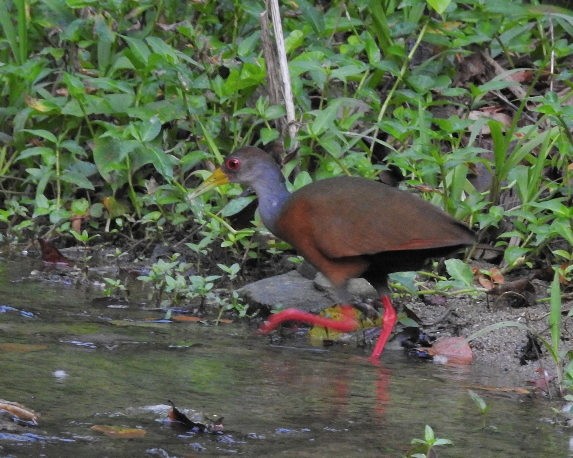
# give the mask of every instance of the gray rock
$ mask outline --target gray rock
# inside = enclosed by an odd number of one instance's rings
[[[338,303],[329,281],[320,274],[313,280],[304,277],[295,270],[283,274],[263,279],[246,285],[237,292],[252,305],[266,306],[276,310],[292,307],[315,313]],[[376,291],[363,279],[352,279],[349,284],[349,289],[352,294],[361,298],[370,297],[376,297]]]

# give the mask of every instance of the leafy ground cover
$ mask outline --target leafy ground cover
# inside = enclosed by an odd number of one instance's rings
[[[258,224],[253,225],[252,197],[233,187],[191,203],[186,195],[228,151],[251,144],[278,151],[294,189],[324,177],[347,174],[392,180],[442,207],[479,232],[479,244],[469,256],[473,264],[449,263],[445,276],[434,283],[439,292],[459,288],[487,291],[526,304],[542,299],[551,303],[546,323],[552,334],[545,346],[561,369],[564,384],[572,384],[570,344],[561,331],[572,313],[564,305],[570,296],[573,267],[573,91],[573,14],[564,1],[561,6],[513,0],[308,2],[284,2],[281,12],[297,117],[296,150],[286,155],[278,145],[292,146],[280,125],[285,113],[282,105],[272,105],[267,90],[267,66],[261,48],[261,2],[220,1],[0,0],[0,224],[3,243],[58,237],[62,244],[106,244],[119,247],[118,257],[152,256],[154,248],[165,244],[170,248],[146,277],[161,298],[178,304],[188,300],[213,301],[230,309],[240,309],[237,296],[223,299],[211,293],[216,282],[234,285],[275,271],[290,254]],[[548,280],[552,286],[543,297],[536,297],[530,284],[533,278]],[[406,281],[397,286],[415,294],[419,288]],[[109,280],[110,289],[121,289],[117,279]]]

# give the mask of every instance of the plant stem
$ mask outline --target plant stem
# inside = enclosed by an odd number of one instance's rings
[[[401,68],[398,76],[384,101],[377,118],[377,125],[373,137],[377,139],[380,128],[379,124],[384,117],[390,102],[399,85],[403,80],[406,74],[409,65],[426,32],[428,26],[428,22],[425,22],[421,30],[415,43],[409,53]],[[373,142],[370,147],[370,155],[371,157],[375,145]]]

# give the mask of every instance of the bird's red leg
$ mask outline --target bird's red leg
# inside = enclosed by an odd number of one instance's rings
[[[352,306],[348,305],[341,306],[344,317],[340,320],[331,319],[293,308],[286,309],[278,313],[272,315],[260,326],[259,331],[265,334],[270,332],[278,327],[282,323],[286,321],[295,321],[307,323],[316,326],[324,327],[341,332],[350,332],[356,330],[359,325],[354,316],[354,311]]]
[[[381,355],[395,325],[397,321],[397,315],[392,303],[389,295],[383,294],[381,300],[384,309],[384,313],[381,328],[381,332],[370,357],[371,360],[377,360]]]

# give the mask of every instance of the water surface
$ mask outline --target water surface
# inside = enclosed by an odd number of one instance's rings
[[[350,347],[314,348],[305,344],[273,346],[269,338],[257,335],[254,328],[244,322],[216,327],[193,323],[156,323],[148,320],[160,318],[160,314],[134,305],[126,309],[92,305],[92,298],[102,293],[63,283],[46,282],[30,276],[31,270],[47,268],[29,259],[4,259],[0,272],[0,320],[0,398],[21,403],[40,413],[39,426],[0,431],[0,456],[101,456],[193,456],[198,455],[394,457],[407,456],[412,438],[422,438],[425,424],[432,426],[438,436],[452,440],[454,444],[437,450],[442,457],[478,456],[483,457],[518,456],[554,457],[569,456],[569,431],[549,423],[553,416],[550,403],[541,397],[483,390],[479,387],[512,387],[515,383],[507,376],[477,365],[467,368],[451,368],[413,361],[399,351],[386,351],[378,367],[370,364],[362,350]],[[225,434],[204,434],[174,430],[166,421],[169,399],[193,419],[224,417]],[[145,429],[145,437],[132,439],[111,438],[89,429],[95,424]],[[468,394],[468,387],[479,393],[491,408],[486,416],[480,414]]]

